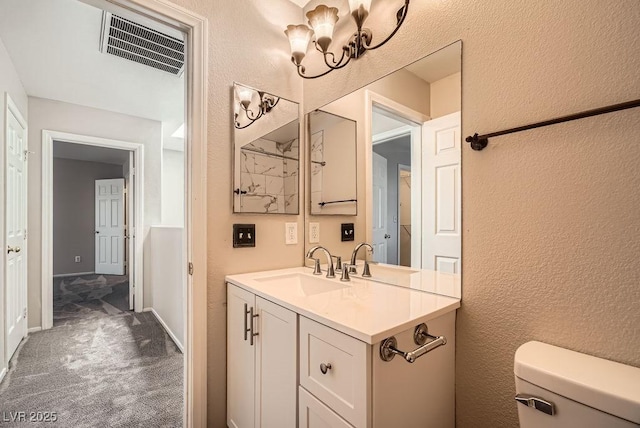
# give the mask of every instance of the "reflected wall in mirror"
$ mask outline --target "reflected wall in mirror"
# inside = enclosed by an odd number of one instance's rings
[[[310,156],[310,195],[311,199],[310,212],[314,215],[357,215],[356,167],[356,149],[357,139],[356,122],[347,118],[321,110],[317,110],[309,114]]]
[[[233,192],[235,213],[299,214],[299,108],[297,103],[236,83],[233,88],[234,140],[234,181]]]
[[[356,242],[365,241],[374,246],[374,252],[367,257],[375,262],[461,274],[461,63],[462,43],[459,41],[323,107],[324,111],[339,112],[358,122],[357,160],[363,167],[357,174],[358,188],[363,190],[358,197],[361,210],[356,217]],[[321,231],[320,244],[327,247],[331,253],[349,259],[354,242],[342,243],[335,232],[325,237],[325,230],[338,230],[340,219],[314,217],[312,209],[306,222],[319,222]]]

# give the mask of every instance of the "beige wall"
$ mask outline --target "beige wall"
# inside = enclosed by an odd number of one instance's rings
[[[125,141],[144,144],[145,174],[144,228],[145,252],[148,251],[147,235],[150,225],[159,223],[161,218],[161,156],[162,146],[160,122],[41,98],[29,97],[29,149],[33,152],[29,158],[28,197],[29,211],[28,215],[29,245],[28,268],[28,295],[29,327],[41,326],[41,188],[42,184],[41,163],[42,129]],[[150,283],[149,262],[145,262],[144,307],[152,306],[152,297]]]
[[[119,165],[58,158],[54,158],[53,165],[53,275],[87,272],[95,272],[95,180],[102,179],[123,178],[123,167]],[[78,264],[74,260],[74,256],[80,256],[81,260]]]
[[[28,99],[19,77],[1,39],[0,40],[0,93],[2,109],[0,113],[0,179],[4,184],[5,176],[5,126],[6,94],[7,92],[21,113],[25,120],[27,120],[28,108]],[[4,334],[4,317],[5,257],[0,257],[0,334]],[[0,185],[0,249],[6,248],[4,226],[5,204],[4,185]],[[5,357],[4,339],[0,343],[0,373],[8,366]]]
[[[456,73],[436,81],[430,83],[430,116],[432,120],[461,110],[461,73]]]
[[[640,180],[637,130],[640,126],[640,113],[638,109],[493,139],[485,152],[472,152],[466,144],[463,150],[463,300],[457,323],[457,427],[517,427],[516,406],[514,402],[513,355],[519,344],[535,339],[640,367],[640,312],[636,309],[640,298],[640,227]],[[457,39],[463,40],[463,135],[494,131],[640,97],[640,58],[638,54],[640,11],[637,0],[540,2],[501,0],[486,2],[463,0],[455,2],[412,2],[407,23],[387,46],[320,80],[304,81],[305,109],[311,110]],[[400,2],[377,2],[367,24],[371,28],[383,27]],[[348,2],[340,0],[335,4],[344,11]]]

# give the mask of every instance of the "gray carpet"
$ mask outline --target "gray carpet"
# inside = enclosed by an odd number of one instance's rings
[[[128,285],[125,277],[90,275],[77,278],[63,278],[54,280],[54,327],[46,331],[33,333],[21,344],[11,362],[8,373],[0,386],[0,426],[6,427],[35,425],[28,422],[9,422],[12,412],[25,412],[28,420],[30,412],[56,412],[57,423],[35,423],[39,426],[75,427],[182,427],[183,389],[183,355],[151,313],[133,313],[128,310]]]

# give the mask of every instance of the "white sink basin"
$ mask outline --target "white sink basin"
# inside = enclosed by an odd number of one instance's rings
[[[338,279],[330,280],[323,277],[319,277],[296,273],[258,278],[254,281],[267,285],[283,289],[294,290],[300,294],[305,296],[309,296],[332,291],[349,287],[347,283],[341,283]]]

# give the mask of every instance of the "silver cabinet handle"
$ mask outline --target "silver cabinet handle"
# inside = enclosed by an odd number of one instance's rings
[[[325,373],[329,372],[327,371],[332,369],[332,367],[331,363],[326,363],[328,364],[322,363],[320,365],[320,369],[322,373],[323,374],[327,374]]]
[[[246,341],[248,336],[247,336],[250,330],[249,331],[248,325],[247,316],[249,313],[248,306],[249,305],[245,303],[244,306],[244,340]]]
[[[260,315],[254,313],[254,309],[252,306],[250,309],[250,315],[249,319],[250,325],[250,345],[253,346],[254,344],[254,337],[259,335],[259,333],[255,332],[254,331],[254,318],[256,318]]]

